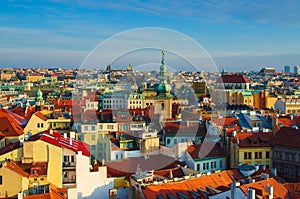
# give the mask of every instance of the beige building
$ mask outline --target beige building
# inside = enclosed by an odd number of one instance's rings
[[[13,197],[17,197],[19,192],[23,192],[24,194],[28,194],[29,178],[29,174],[23,171],[23,169],[17,165],[15,161],[7,159],[1,166],[0,169],[0,197],[3,198]]]

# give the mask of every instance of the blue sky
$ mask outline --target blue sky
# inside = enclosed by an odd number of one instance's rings
[[[180,32],[194,39],[204,47],[219,67],[224,66],[228,71],[255,70],[265,66],[272,66],[279,70],[285,65],[300,65],[300,1],[294,0],[281,1],[277,0],[251,1],[229,0],[220,1],[214,0],[191,0],[187,2],[178,0],[169,1],[123,0],[117,1],[109,0],[105,1],[89,0],[51,0],[45,1],[23,0],[2,0],[0,8],[0,66],[21,66],[26,67],[33,66],[37,67],[46,66],[76,66],[80,65],[90,50],[96,46],[102,41],[117,33],[130,29],[144,27],[159,27],[172,29]]]

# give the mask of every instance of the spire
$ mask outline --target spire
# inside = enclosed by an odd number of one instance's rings
[[[225,70],[223,66],[222,71],[222,76],[226,75],[225,74]]]
[[[165,65],[165,53],[163,48],[162,50],[162,59],[161,64]]]
[[[162,65],[160,67],[160,79],[161,83],[166,83],[167,79],[166,75],[166,71],[165,56],[165,52],[166,51],[162,50],[162,59],[161,63]]]
[[[165,62],[165,52],[166,51],[162,50],[162,59],[160,69],[160,84],[156,87],[156,91],[158,95],[158,96],[165,97],[171,97],[172,95],[170,94],[171,88],[171,87],[167,82],[167,70]]]

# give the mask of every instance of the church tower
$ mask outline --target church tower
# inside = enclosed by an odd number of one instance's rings
[[[42,110],[44,103],[43,94],[40,89],[41,88],[39,88],[36,94],[36,111],[38,111]]]
[[[160,69],[160,84],[156,87],[157,97],[167,98],[171,98],[173,96],[170,93],[171,89],[171,87],[167,82],[167,70],[165,62],[165,53],[163,49],[162,52],[162,59]]]

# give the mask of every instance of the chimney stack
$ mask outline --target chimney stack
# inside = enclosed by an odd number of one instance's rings
[[[248,191],[248,198],[246,199],[255,199],[255,189],[249,188]]]

